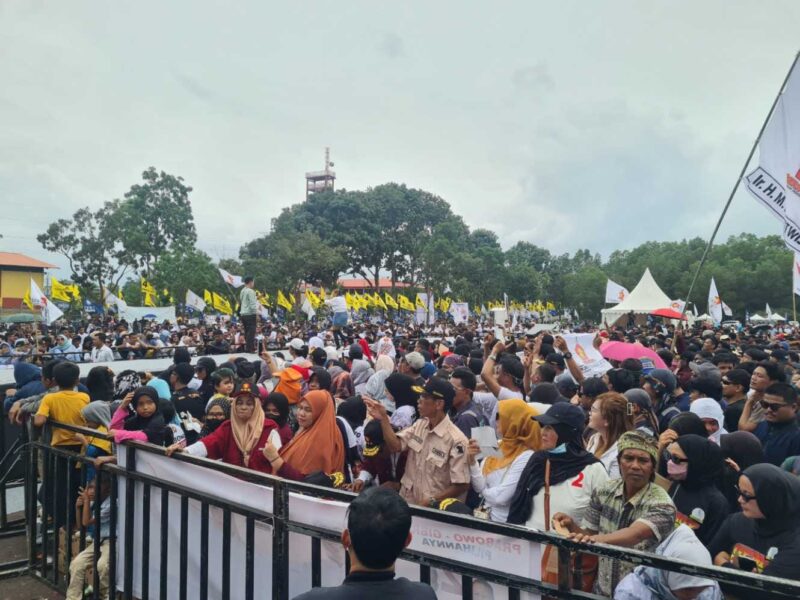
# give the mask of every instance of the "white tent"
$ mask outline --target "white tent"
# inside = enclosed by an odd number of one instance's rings
[[[670,307],[672,301],[660,288],[653,278],[648,267],[639,282],[625,299],[617,305],[601,311],[601,321],[612,326],[617,320],[631,312],[635,315],[646,315],[658,309]]]
[[[769,320],[764,317],[756,313],[755,315],[750,316],[749,320],[752,322],[763,322]]]
[[[711,322],[713,321],[712,317],[708,314],[704,313],[696,317],[694,317],[694,321],[706,321]]]

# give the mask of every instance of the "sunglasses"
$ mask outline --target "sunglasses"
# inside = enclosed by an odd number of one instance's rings
[[[760,404],[765,410],[770,410],[775,413],[783,407],[788,405],[784,403],[771,403],[761,399]]]
[[[666,456],[667,460],[671,461],[676,464],[680,465],[681,464],[687,463],[689,462],[688,458],[680,458],[669,452],[666,452]]]
[[[745,502],[746,503],[756,499],[756,495],[751,495],[743,491],[737,486],[735,488],[738,496],[742,498]]]

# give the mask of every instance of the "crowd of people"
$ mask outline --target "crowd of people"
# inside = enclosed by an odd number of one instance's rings
[[[191,354],[208,343],[182,343],[184,338],[204,339],[210,330],[193,325],[143,327],[141,336],[176,339],[172,364],[158,375],[97,365],[82,381],[73,358],[88,339],[121,355],[117,340],[128,336],[127,325],[111,321],[65,331],[47,342],[49,358],[37,367],[18,340],[43,341],[22,329],[5,333],[19,384],[5,400],[9,420],[43,425],[48,418],[108,432],[116,444],[132,438],[167,447],[167,455],[182,452],[290,479],[334,486],[364,494],[375,488],[394,491],[407,503],[558,533],[582,542],[611,544],[688,561],[800,580],[800,428],[797,421],[800,335],[795,330],[697,328],[677,331],[657,323],[597,331],[595,346],[619,340],[653,351],[666,369],[644,356],[617,362],[602,376],[587,377],[563,338],[548,332],[526,334],[525,323],[507,331],[473,321],[463,325],[440,323],[426,330],[402,325],[306,326],[277,331],[264,322],[256,334],[286,348],[272,352],[259,343],[259,359],[231,358],[218,364],[212,356],[201,356],[192,367]],[[723,593],[742,593],[709,579],[579,553],[585,590],[616,598],[721,598]],[[50,444],[95,458],[95,466],[115,460],[112,443],[55,429]],[[236,324],[213,331],[212,344],[241,347],[243,333]],[[557,584],[557,553],[547,547],[542,557],[542,580]],[[88,504],[87,492],[68,488],[65,481],[43,482],[49,491]]]

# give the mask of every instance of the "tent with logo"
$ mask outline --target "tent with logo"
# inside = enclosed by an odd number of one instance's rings
[[[656,310],[670,307],[672,302],[655,281],[647,267],[639,282],[622,302],[614,306],[601,311],[601,322],[610,326],[629,314],[633,312],[637,323],[645,323],[648,314]]]

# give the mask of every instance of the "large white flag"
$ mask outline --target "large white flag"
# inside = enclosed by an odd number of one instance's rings
[[[313,318],[316,314],[316,313],[309,300],[308,295],[305,295],[303,303],[301,306],[301,310],[306,313],[309,319]]]
[[[723,300],[722,305],[723,314],[727,316],[732,317],[733,315],[733,311]]]
[[[686,303],[685,301],[679,299],[677,300],[673,300],[670,304],[670,308],[675,311],[681,313],[683,313]]]
[[[114,294],[107,288],[103,288],[104,290],[104,297],[103,301],[106,306],[112,306],[116,307],[119,311],[123,311],[127,309],[127,303]]]
[[[609,279],[607,282],[605,303],[617,304],[623,302],[630,292],[625,288]]]
[[[46,297],[33,279],[30,280],[31,288],[30,292],[31,302],[35,307],[40,307],[42,318],[46,325],[50,325],[65,314],[60,309]]]
[[[800,65],[796,61],[773,113],[759,141],[759,166],[746,176],[747,189],[783,224],[783,239],[787,246],[796,252],[800,252]]]
[[[793,273],[793,289],[794,293],[800,295],[800,254],[796,253],[794,254]]]
[[[186,306],[198,311],[203,312],[206,308],[206,302],[198,295],[191,290],[187,289],[185,302]]]
[[[720,298],[714,278],[712,276],[711,280],[708,299],[708,313],[712,318],[715,323],[721,322],[723,317],[723,311],[721,298]]]
[[[233,275],[221,268],[218,268],[220,274],[225,282],[235,288],[241,287],[243,284],[243,280],[241,276]]]
[[[766,303],[766,305],[765,309],[767,318],[770,318],[772,315],[772,311],[768,303]]]

